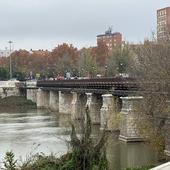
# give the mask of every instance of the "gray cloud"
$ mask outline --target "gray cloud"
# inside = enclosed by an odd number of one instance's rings
[[[113,30],[122,32],[125,39],[129,41],[140,41],[149,36],[152,30],[156,30],[156,9],[164,7],[170,4],[166,1],[144,0],[121,0],[117,1],[111,0],[0,0],[0,19],[1,23],[0,30],[0,48],[3,48],[9,39],[14,39],[16,48],[53,48],[56,43],[67,42],[74,43],[77,47],[95,45],[96,35],[104,32],[109,26],[113,26]]]

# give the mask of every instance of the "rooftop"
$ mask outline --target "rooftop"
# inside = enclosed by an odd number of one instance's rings
[[[96,37],[108,36],[106,35],[110,36],[114,36],[118,34],[122,34],[119,32],[112,33],[108,32],[109,33],[105,32],[105,34],[96,35],[98,36]]]

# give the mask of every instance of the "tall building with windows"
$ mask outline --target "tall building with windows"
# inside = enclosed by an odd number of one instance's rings
[[[157,10],[157,39],[158,41],[166,39],[170,39],[170,7],[165,7],[167,8],[164,8]]]
[[[112,31],[109,27],[109,30],[104,33],[106,34],[103,34],[97,35],[97,44],[99,44],[101,42],[105,43],[109,50],[111,51],[113,47],[121,46],[122,44],[122,34],[119,32],[112,33]]]

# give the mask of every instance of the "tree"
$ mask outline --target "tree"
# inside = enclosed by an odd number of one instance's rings
[[[45,50],[46,51],[42,50],[35,50],[37,51],[32,51],[30,55],[29,63],[28,64],[29,66],[28,73],[32,72],[33,75],[40,74],[42,75],[40,76],[49,77],[53,77],[53,73],[54,71],[52,65],[51,53],[49,51]]]
[[[72,126],[71,124],[72,129],[70,137],[71,137],[70,146],[71,144],[72,150],[71,156],[70,158],[67,154],[66,157],[68,163],[65,163],[64,168],[67,169],[71,169],[70,166],[71,165],[72,165],[72,169],[91,170],[95,169],[104,170],[108,170],[108,163],[106,158],[105,145],[107,141],[107,138],[106,131],[104,130],[99,140],[96,142],[93,141],[91,135],[92,129],[91,125],[92,126],[91,122],[90,115],[88,108],[86,108],[86,112],[85,116],[80,123],[81,130],[80,137],[76,134],[76,129],[73,123]]]
[[[55,48],[53,50],[51,53],[52,59],[51,61],[53,62],[52,67],[55,68],[55,72],[62,73],[63,75],[66,71],[70,71],[72,72],[76,67],[76,66],[78,59],[78,52],[77,48],[73,47],[73,45],[69,45],[65,43],[61,44],[63,45],[59,45]]]
[[[133,71],[133,66],[135,63],[135,58],[128,44],[127,44],[123,47],[114,47],[112,53],[111,52],[110,56],[107,61],[107,71],[109,76],[113,76],[120,73],[127,73],[132,75]]]
[[[15,51],[11,54],[12,70],[14,72],[18,72],[22,73],[26,75],[26,74],[28,71],[29,61],[29,57],[30,55],[28,51],[24,50],[17,50],[19,51]]]
[[[9,77],[9,72],[6,68],[2,67],[0,67],[0,80],[7,80]]]
[[[31,52],[24,50],[20,50],[13,52],[11,55],[12,60],[12,64],[13,76],[17,77],[19,76],[20,78],[27,77],[31,77],[29,76],[35,77],[36,73],[44,74],[45,75],[49,75],[50,69],[50,52],[42,50],[34,50],[36,51],[31,50]]]
[[[107,46],[104,42],[100,41],[99,42],[97,45],[97,47],[93,47],[91,50],[91,55],[96,58],[96,61],[100,67],[104,67],[106,64],[106,62],[109,56],[109,51]]]
[[[140,71],[139,78],[139,82],[141,89],[146,93],[139,93],[144,97],[142,102],[136,107],[137,115],[139,118],[137,123],[140,134],[145,138],[151,142],[155,147],[159,153],[163,153],[165,143],[164,129],[167,119],[168,112],[170,111],[168,107],[167,102],[169,100],[170,70],[170,41],[168,40],[160,42],[152,41],[147,41],[142,45],[138,46],[135,50],[135,54],[137,55],[138,59],[138,65],[137,70],[139,74]],[[141,118],[143,119],[141,122]]]
[[[97,74],[98,70],[97,61],[96,63],[96,58],[94,58],[91,54],[91,49],[82,49],[80,52],[79,67],[78,69],[80,74],[83,76],[89,76],[93,77]]]

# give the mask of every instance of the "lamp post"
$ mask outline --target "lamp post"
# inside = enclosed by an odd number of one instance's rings
[[[120,73],[122,74],[124,70],[124,64],[122,63],[120,63]]]
[[[9,48],[5,47],[5,56],[7,59],[8,55],[8,49]]]
[[[108,69],[107,71],[108,67],[109,66],[105,65],[105,77],[107,77],[107,73]]]
[[[10,56],[10,79],[12,79],[12,66],[11,53],[11,46],[13,42],[12,41],[8,41],[9,45],[10,54],[9,58]]]

